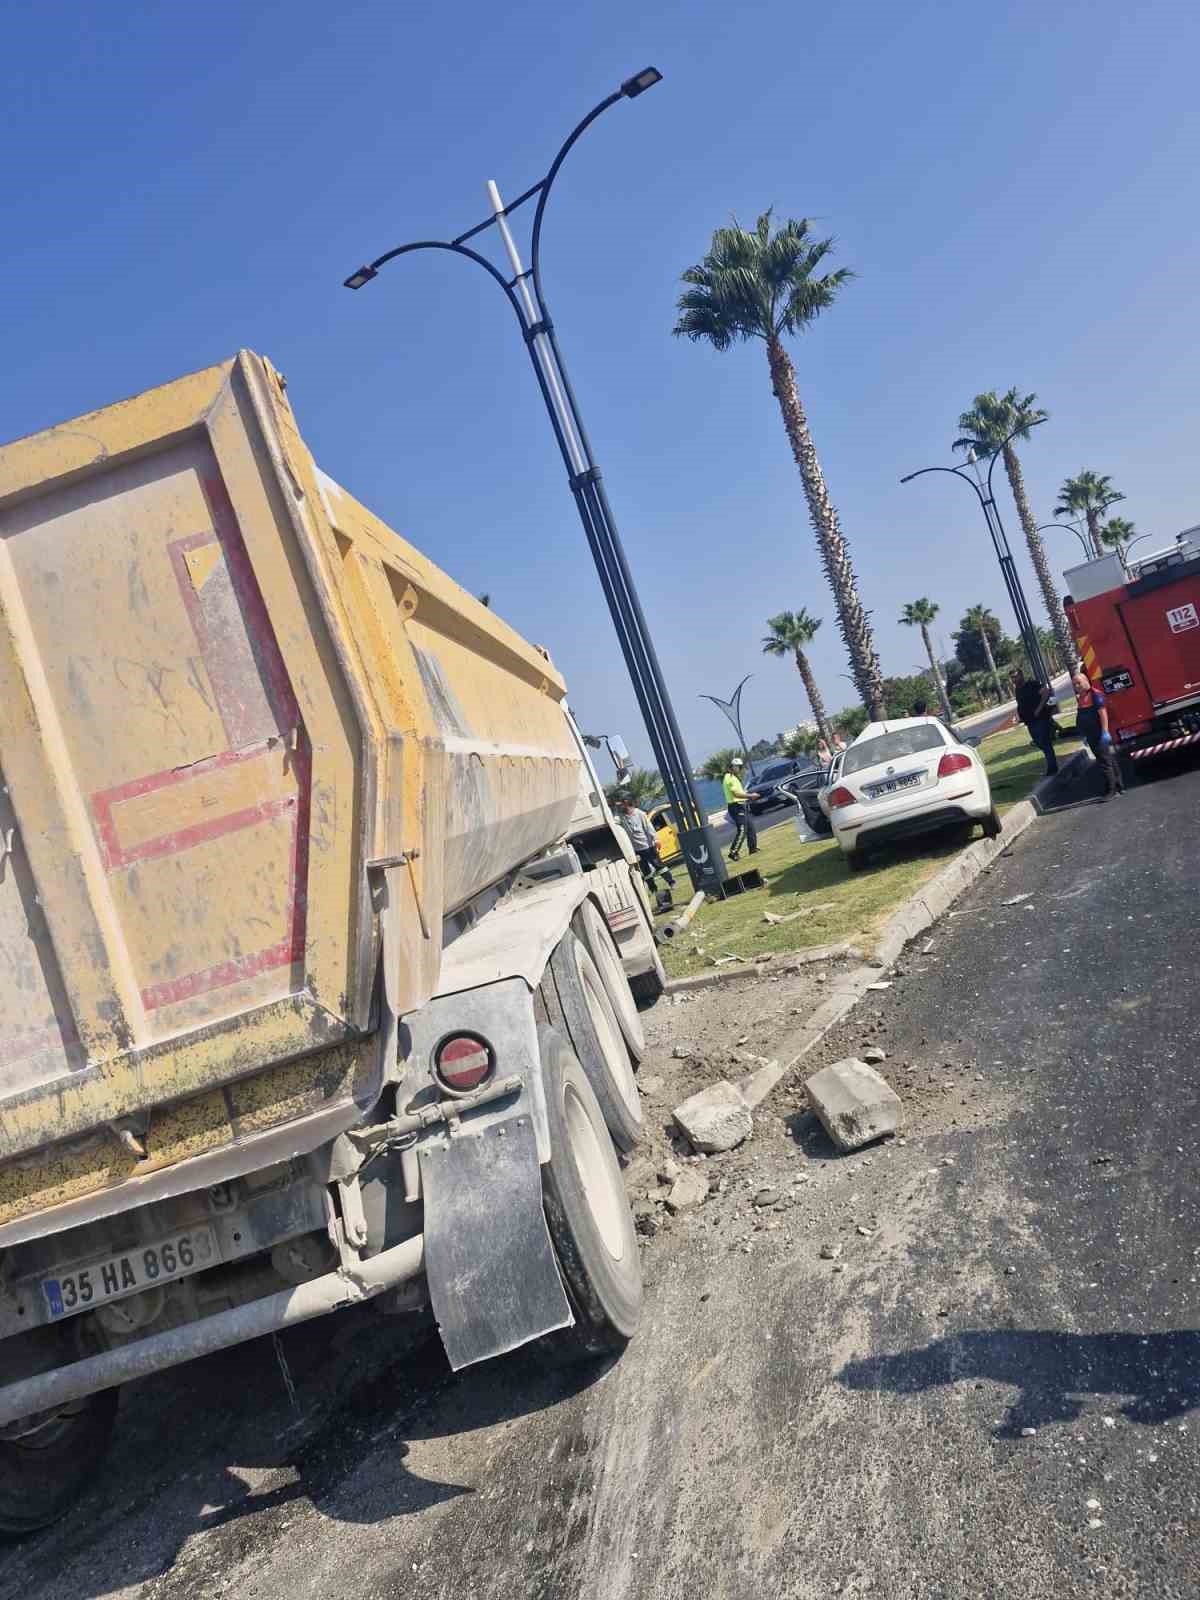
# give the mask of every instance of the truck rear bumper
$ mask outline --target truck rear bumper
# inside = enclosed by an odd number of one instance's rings
[[[304,1284],[33,1377],[0,1388],[0,1428],[25,1417],[56,1410],[77,1399],[372,1298],[420,1275],[424,1267],[424,1236],[420,1234],[350,1268],[343,1267]]]
[[[1138,747],[1129,748],[1120,752],[1133,761],[1139,761],[1190,745],[1200,743],[1200,731],[1170,738]]]

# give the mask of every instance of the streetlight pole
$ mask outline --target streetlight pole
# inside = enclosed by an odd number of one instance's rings
[[[1016,619],[1031,672],[1039,682],[1048,685],[1050,681],[1032,620],[995,500],[992,488],[992,474],[997,460],[1008,443],[1035,423],[1023,423],[1000,444],[991,456],[985,480],[980,473],[973,451],[968,452],[968,464],[976,468],[974,478],[958,467],[933,466],[904,476],[899,481],[904,484],[929,473],[941,472],[956,476],[970,487],[980,502]]]
[[[1120,552],[1123,559],[1127,557],[1129,552],[1136,544],[1145,540],[1157,537],[1153,532],[1136,536],[1122,547]]]
[[[744,754],[751,777],[754,772],[754,765],[745,741],[741,722],[740,707],[741,695],[745,685],[754,674],[748,674],[739,683],[728,701],[712,695],[702,693],[699,697],[710,701],[720,708],[733,726]]]
[[[1076,537],[1082,546],[1086,560],[1095,559],[1094,552],[1090,544],[1077,523],[1066,521],[1060,521],[1037,526],[1037,533],[1051,528],[1058,529],[1069,529]]]
[[[601,476],[565,366],[542,284],[540,246],[546,203],[563,161],[581,136],[601,114],[624,99],[634,99],[660,81],[663,74],[650,66],[628,79],[589,112],[564,141],[545,175],[506,207],[494,182],[487,184],[493,215],[449,241],[419,240],[391,249],[344,280],[347,288],[361,289],[392,259],[421,250],[442,250],[463,256],[484,269],[504,293],[516,317],[551,424],[658,766],[680,826],[680,841],[694,889],[723,894],[725,865],[694,788],[692,769]],[[535,195],[537,202],[531,231],[529,270],[524,267],[507,219]],[[512,269],[510,278],[466,242],[495,225]]]

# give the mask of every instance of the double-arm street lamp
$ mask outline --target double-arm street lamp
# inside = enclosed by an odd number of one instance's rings
[[[727,874],[717,843],[699,806],[690,763],[605,489],[564,363],[547,304],[541,274],[540,243],[547,200],[563,161],[581,136],[602,113],[623,100],[632,100],[661,81],[662,74],[651,66],[632,76],[590,111],[565,140],[544,176],[505,206],[494,182],[487,183],[493,215],[450,240],[418,240],[389,250],[345,279],[346,288],[361,289],[391,260],[426,249],[458,254],[482,268],[497,284],[515,314],[550,421],[662,778],[680,826],[680,841],[694,888],[720,893]],[[537,197],[530,238],[530,268],[524,267],[508,220],[519,207]],[[495,225],[512,271],[508,277],[467,242]]]
[[[1095,560],[1095,553],[1088,538],[1077,523],[1059,520],[1049,524],[1039,525],[1035,531],[1040,532],[1050,529],[1070,530],[1081,544],[1084,552],[1085,560]]]
[[[1034,626],[993,494],[992,475],[997,460],[1010,442],[1036,423],[1024,423],[1010,434],[991,455],[985,480],[980,472],[973,450],[968,452],[967,463],[975,469],[974,477],[959,467],[933,466],[904,476],[899,480],[903,484],[928,473],[941,472],[956,476],[970,487],[980,502],[1017,622],[1023,645],[1032,674],[1040,683],[1049,684],[1049,678]]]

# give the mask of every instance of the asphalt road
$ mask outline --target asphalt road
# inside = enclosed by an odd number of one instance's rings
[[[451,1378],[433,1346],[415,1350],[367,1323],[316,1325],[286,1342],[297,1404],[289,1405],[269,1341],[151,1381],[129,1396],[110,1476],[64,1527],[0,1557],[1,1600],[363,1597],[687,1600],[872,1596],[872,1600],[1067,1600],[1080,1595],[1192,1600],[1200,1587],[1200,1082],[1196,1061],[1196,904],[1200,883],[1200,770],[1185,771],[1103,806],[1083,805],[1039,821],[969,894],[855,1022],[883,1042],[902,1095],[906,1063],[945,1066],[944,1101],[912,1101],[904,1143],[844,1159],[803,1131],[782,1159],[829,1196],[828,1228],[847,1241],[841,1261],[820,1259],[821,1234],[791,1221],[749,1237],[722,1196],[649,1246],[646,1323],[624,1358],[604,1374],[571,1381],[522,1356]]]

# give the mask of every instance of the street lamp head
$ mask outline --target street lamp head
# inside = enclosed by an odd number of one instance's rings
[[[378,275],[377,270],[365,264],[358,269],[344,281],[344,286],[350,289],[357,290]]]
[[[663,76],[657,68],[649,66],[623,82],[620,88],[620,93],[624,96],[631,99],[635,98],[661,81]]]

